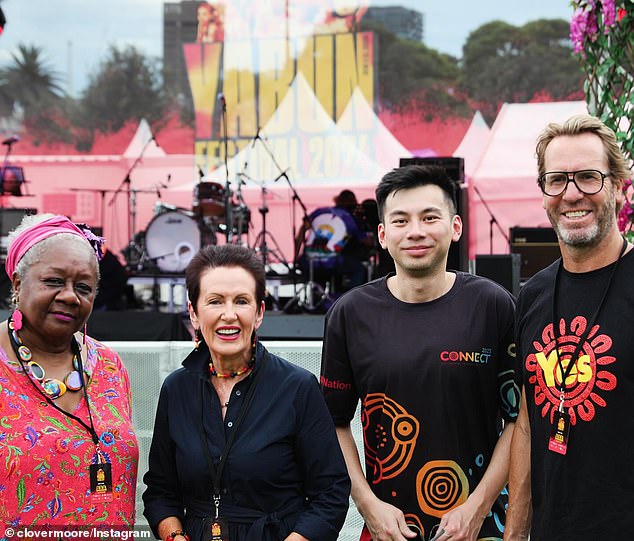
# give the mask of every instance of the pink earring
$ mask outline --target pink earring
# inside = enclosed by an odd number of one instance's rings
[[[16,308],[13,313],[12,316],[13,328],[16,332],[17,331],[21,330],[23,325],[23,316],[19,309]]]

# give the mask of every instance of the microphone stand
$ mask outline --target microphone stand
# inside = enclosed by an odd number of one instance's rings
[[[227,120],[227,116],[226,101],[224,95],[220,94],[221,108],[221,116],[223,132],[224,161],[225,171],[225,189],[224,198],[225,214],[227,243],[232,243],[234,234],[233,227],[233,215],[231,185],[229,180],[228,161],[228,143]]]
[[[260,241],[260,249],[262,256],[264,265],[266,266],[269,254],[274,255],[278,262],[282,263],[287,268],[290,273],[291,269],[288,263],[281,254],[280,248],[274,237],[267,231],[266,224],[266,215],[269,210],[266,203],[267,191],[265,183],[263,181],[261,185],[262,195],[262,206],[258,209],[262,217],[262,229],[258,235],[253,247],[257,250],[258,246],[258,238]],[[273,181],[274,183],[284,176],[288,181],[287,170],[282,170],[275,157],[265,141],[261,138],[259,128],[253,141],[253,147],[258,140],[268,155],[271,159],[279,174]],[[276,248],[277,252],[268,248],[267,243],[267,236],[270,237]]]
[[[249,217],[248,208],[243,198],[241,186],[245,183],[241,176],[247,176],[240,172],[237,176],[237,182],[236,197],[237,205],[235,209],[236,223],[237,230],[236,233],[236,245],[242,245],[242,236],[245,224],[247,224],[247,232],[248,230],[248,226],[247,215]]]
[[[495,216],[488,205],[487,201],[483,197],[475,184],[474,185],[474,190],[482,202],[484,206],[490,217],[489,224],[489,234],[490,254],[493,255],[493,225],[495,224],[506,241],[510,246],[510,239],[506,233],[500,225]]]
[[[144,145],[140,153],[131,166],[119,186],[114,192],[107,206],[112,206],[120,192],[126,191],[128,195],[127,202],[127,210],[129,218],[127,225],[127,236],[130,240],[129,249],[131,255],[133,249],[139,258],[139,264],[141,258],[142,252],[141,248],[137,245],[133,237],[135,230],[136,204],[136,190],[131,190],[131,180],[130,176],[132,172],[141,161],[145,152],[149,145],[155,139],[153,134]],[[124,186],[128,187],[124,190]]]

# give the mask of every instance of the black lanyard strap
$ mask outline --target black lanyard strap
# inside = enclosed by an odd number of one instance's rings
[[[268,355],[266,351],[262,358],[260,365],[253,376],[253,379],[245,397],[236,421],[233,426],[221,455],[217,469],[214,464],[209,451],[204,425],[203,391],[206,381],[202,379],[199,386],[199,406],[200,410],[199,427],[201,442],[213,483],[213,492],[214,502],[218,505],[221,481],[223,470],[240,425],[245,417],[256,388],[258,381]]]
[[[89,416],[90,426],[80,418],[71,413],[64,410],[55,404],[53,400],[34,382],[26,368],[19,354],[18,347],[11,333],[8,323],[7,328],[9,336],[9,340],[20,365],[24,373],[31,384],[36,390],[45,400],[48,404],[68,418],[72,419],[81,425],[88,431],[95,446],[99,447],[99,438],[95,429],[91,412],[89,399],[85,382],[83,362],[81,355],[81,349],[74,335],[71,340],[71,348],[78,361],[81,383],[83,389]]]
[[[621,259],[625,252],[628,244],[624,237],[623,244],[618,259],[614,262],[605,288],[600,301],[590,318],[583,334],[580,338],[575,348],[573,355],[570,359],[564,372],[557,342],[559,322],[557,315],[558,287],[561,276],[563,264],[561,259],[558,267],[554,286],[552,311],[553,325],[553,331],[555,339],[555,352],[557,356],[557,365],[562,376],[561,384],[559,389],[563,396],[566,389],[566,379],[570,374],[578,356],[590,332],[594,325],[607,297],[609,291],[613,282],[613,279]]]

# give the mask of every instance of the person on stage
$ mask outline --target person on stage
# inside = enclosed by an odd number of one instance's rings
[[[149,460],[149,470],[145,476],[144,513],[158,538],[169,541],[228,539],[239,541],[335,541],[344,522],[348,507],[350,483],[331,419],[321,395],[316,378],[308,372],[268,352],[255,335],[264,317],[265,272],[261,259],[245,246],[228,245],[203,247],[186,268],[190,318],[196,334],[196,347],[183,361],[183,367],[166,378],[160,394]]]
[[[374,243],[374,232],[367,229],[366,225],[360,217],[360,209],[354,192],[346,189],[333,198],[334,207],[321,207],[314,210],[303,223],[296,236],[295,241],[296,258],[303,273],[308,277],[312,258],[314,280],[324,286],[332,279],[335,293],[339,295],[367,281],[369,261]]]
[[[132,425],[130,386],[128,375],[118,355],[102,344],[85,335],[85,324],[91,313],[99,279],[98,262],[100,239],[83,226],[78,227],[63,216],[44,214],[27,216],[9,236],[9,246],[5,266],[12,283],[12,300],[15,307],[8,320],[0,324],[0,485],[0,516],[4,525],[15,528],[40,526],[76,526],[101,524],[131,528],[135,521],[135,499],[138,457],[138,445]]]

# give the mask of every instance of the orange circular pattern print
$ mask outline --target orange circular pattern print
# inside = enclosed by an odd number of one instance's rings
[[[374,469],[373,484],[398,476],[410,463],[420,430],[420,426],[418,420],[407,412],[402,406],[382,393],[371,393],[365,397],[362,410],[362,424],[363,428],[367,467]]]
[[[447,460],[438,460],[426,463],[419,471],[416,478],[416,492],[420,508],[426,515],[441,517],[450,510],[462,504],[466,501],[469,494],[468,480],[463,470],[455,461]]]

